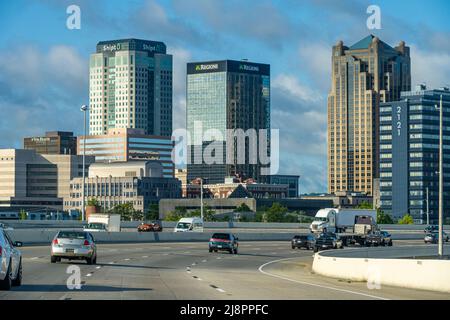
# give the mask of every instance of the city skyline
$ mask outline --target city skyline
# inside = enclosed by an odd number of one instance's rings
[[[243,58],[270,64],[272,68],[272,128],[280,128],[281,174],[301,174],[302,192],[326,192],[326,97],[328,93],[331,64],[331,46],[339,40],[353,44],[372,32],[388,43],[397,43],[402,39],[411,47],[412,71],[412,85],[426,81],[430,88],[443,86],[449,77],[448,25],[440,18],[449,4],[438,0],[433,8],[421,9],[423,16],[412,15],[420,2],[415,2],[403,9],[401,16],[396,13],[400,3],[389,4],[383,1],[379,2],[382,12],[382,29],[370,31],[365,27],[367,2],[353,2],[354,6],[329,2],[295,4],[291,2],[284,4],[268,2],[244,4],[240,8],[235,26],[229,26],[225,17],[219,16],[221,6],[237,7],[237,1],[228,4],[208,3],[209,17],[203,9],[204,2],[196,0],[190,9],[178,1],[169,2],[143,1],[138,3],[144,10],[137,15],[138,9],[121,11],[123,19],[113,22],[121,8],[120,3],[104,4],[106,14],[99,16],[87,2],[79,2],[83,14],[81,30],[72,31],[65,28],[65,10],[69,3],[52,1],[42,4],[16,4],[2,4],[2,12],[12,13],[20,6],[22,14],[13,21],[5,16],[1,23],[15,25],[17,37],[5,34],[0,35],[2,50],[0,68],[3,101],[0,105],[0,111],[10,115],[1,119],[0,147],[21,147],[22,138],[62,129],[81,134],[82,122],[79,106],[88,101],[88,57],[97,41],[130,37],[164,41],[168,47],[168,53],[174,55],[174,128],[183,127],[185,95],[185,66],[187,62],[231,58],[239,60]],[[39,11],[44,17],[61,16],[57,19],[46,19],[31,33],[29,17]],[[270,16],[267,29],[262,31],[254,27],[263,14]],[[318,27],[323,19],[329,19],[328,27],[316,36],[308,32]],[[324,3],[334,9],[318,19],[313,13],[320,11]],[[192,9],[197,7],[201,18],[195,23]],[[68,115],[64,119],[54,116],[58,110]],[[297,15],[290,13],[293,9],[304,9]],[[136,18],[134,23],[126,26],[131,16]],[[251,11],[257,18],[245,19]],[[180,15],[184,9],[187,13],[182,19]],[[53,30],[53,36],[48,37],[49,30]],[[150,14],[159,19],[148,19]],[[36,66],[37,61],[41,61],[43,66]],[[42,84],[35,82],[36,77],[41,80]],[[310,26],[303,29],[305,21]],[[352,28],[357,23],[361,28]],[[14,132],[13,127],[22,129]],[[431,21],[426,16],[434,16]],[[47,37],[39,37],[45,32]],[[9,110],[17,110],[13,115]]]

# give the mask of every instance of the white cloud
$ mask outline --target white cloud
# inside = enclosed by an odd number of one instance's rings
[[[300,46],[298,50],[298,54],[300,59],[302,68],[304,68],[303,72],[309,75],[310,80],[313,82],[315,87],[322,91],[327,92],[329,88],[331,81],[331,45],[329,44],[323,43],[304,43]]]
[[[415,45],[411,45],[411,62],[412,84],[413,88],[417,84],[422,83],[426,83],[429,89],[437,88],[450,85],[450,54],[446,51],[425,51],[420,49]]]
[[[296,99],[302,100],[308,102],[320,102],[323,98],[322,94],[319,91],[311,89],[311,88],[300,83],[298,79],[295,76],[287,74],[280,74],[274,78],[272,82],[273,87],[279,90],[285,94],[287,94]]]

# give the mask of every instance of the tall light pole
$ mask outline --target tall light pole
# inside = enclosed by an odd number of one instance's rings
[[[426,187],[426,202],[427,204],[426,209],[427,221],[427,225],[429,225],[429,187]]]
[[[204,217],[203,208],[203,178],[200,178],[200,187],[201,185],[200,195],[201,205],[200,203],[201,216],[202,222]]]
[[[86,145],[86,141],[87,131],[86,133],[87,127],[87,112],[90,108],[86,105],[81,105],[81,110],[84,114],[84,130],[83,145],[82,170],[83,183],[82,184],[82,221],[85,221],[85,171],[85,165]]]
[[[440,125],[439,134],[440,138],[439,149],[439,221],[438,219],[439,227],[439,235],[438,254],[441,259],[443,256],[443,179],[444,175],[443,168],[443,100],[442,102],[443,97],[441,94],[440,99]]]

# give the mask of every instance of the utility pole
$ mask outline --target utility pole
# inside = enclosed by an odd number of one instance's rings
[[[81,110],[84,114],[84,132],[83,145],[82,170],[82,177],[83,182],[82,185],[82,221],[85,221],[85,165],[86,145],[86,138],[87,134],[86,130],[87,126],[86,122],[87,120],[87,110],[89,109],[87,105],[81,105]]]
[[[440,127],[439,132],[440,130],[439,157],[439,221],[438,219],[439,227],[439,235],[438,254],[441,259],[443,256],[443,178],[444,174],[443,169],[443,101],[443,97],[441,94],[440,99]]]
[[[427,224],[429,227],[429,187],[426,187],[426,201],[427,205],[426,210],[427,220]]]
[[[200,184],[201,188],[200,193],[200,197],[201,205],[200,203],[201,216],[202,222],[203,220],[204,215],[203,212],[203,178],[200,178]]]

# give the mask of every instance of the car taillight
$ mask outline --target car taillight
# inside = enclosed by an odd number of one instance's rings
[[[2,255],[2,246],[0,246],[0,258]]]
[[[212,242],[215,240],[212,238],[211,237],[209,241]]]
[[[54,239],[52,243],[56,245],[58,244],[58,240],[56,239]]]
[[[84,246],[89,246],[90,244],[91,243],[87,240],[84,241]]]

